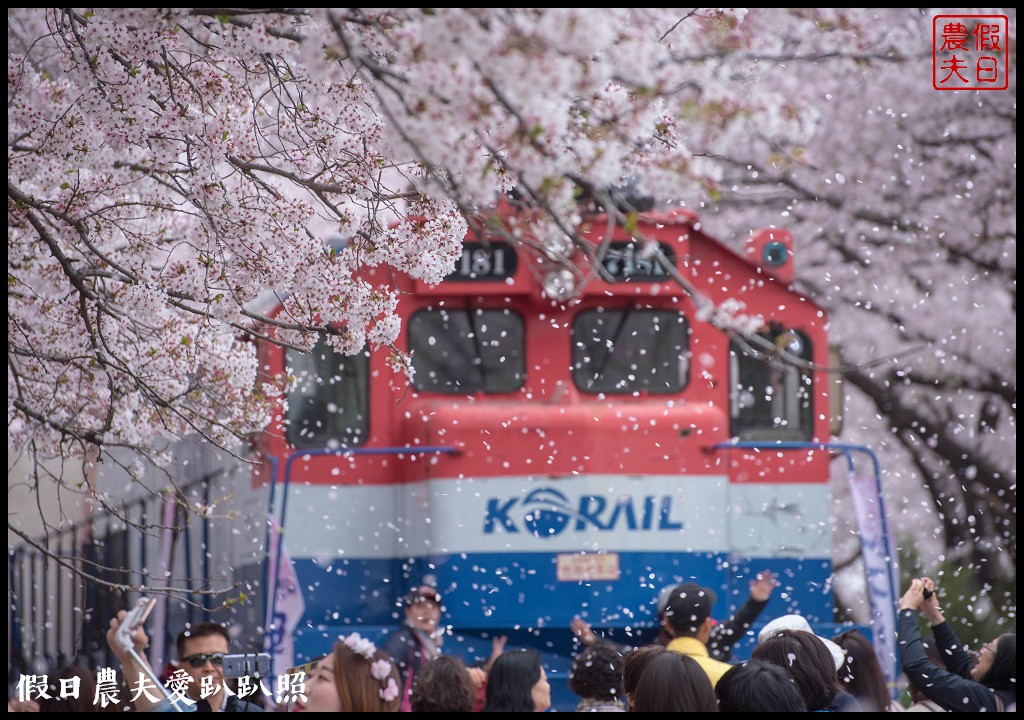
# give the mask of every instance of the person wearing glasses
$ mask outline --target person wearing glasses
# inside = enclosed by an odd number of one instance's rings
[[[931,578],[913,579],[901,599],[897,637],[903,671],[911,682],[926,697],[949,711],[960,712],[984,712],[1003,711],[1016,705],[1016,632],[1006,632],[982,646],[976,660],[971,656],[945,619],[939,607],[935,585]],[[919,619],[922,614],[931,626],[938,649],[945,662],[945,670],[928,658],[922,643]]]
[[[225,693],[225,679],[223,673],[224,656],[229,653],[230,637],[226,628],[217,622],[204,622],[182,631],[177,637],[178,669],[184,670],[192,682],[186,681],[189,697],[197,701],[197,710],[219,712],[262,712],[263,708],[234,694]],[[217,690],[205,698],[201,697],[204,687]]]
[[[188,698],[184,703],[189,710],[219,712],[264,712],[263,707],[225,692],[225,681],[223,673],[224,656],[229,653],[230,637],[225,627],[217,623],[207,622],[187,628],[178,635],[176,669],[166,683],[168,688],[184,687]],[[107,636],[108,644],[120,661],[136,711],[165,711],[171,709],[170,703],[150,681],[145,680],[147,691],[140,691],[140,680],[146,676],[135,658],[121,648],[115,639],[117,629],[126,612],[120,611],[117,617],[111,620]],[[142,657],[149,640],[142,626],[137,626],[132,634],[132,641],[138,656]]]

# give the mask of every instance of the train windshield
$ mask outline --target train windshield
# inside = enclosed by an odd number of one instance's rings
[[[414,370],[413,385],[420,390],[450,394],[483,393],[506,393],[518,390],[525,383],[524,324],[520,315],[505,309],[495,310],[475,308],[458,309],[426,309],[411,315],[408,326],[409,349]]]
[[[753,351],[733,341],[730,350],[730,362],[733,381],[731,403],[732,434],[744,440],[810,440],[813,430],[813,379],[810,371],[811,343],[802,332],[774,328],[761,334],[776,348],[786,350],[786,356],[777,353]],[[785,357],[790,355],[804,361],[802,366]]]
[[[369,356],[365,350],[354,356],[345,356],[333,350],[322,337],[309,354],[287,349],[285,361],[289,373],[297,378],[295,388],[288,395],[286,438],[295,448],[349,446],[362,444],[366,440],[368,427]]]
[[[689,361],[689,333],[685,317],[680,312],[632,309],[613,310],[599,309],[579,313],[574,320],[572,334],[573,366],[573,381],[580,390],[587,393],[632,394],[642,390],[655,394],[678,393],[686,386]]]

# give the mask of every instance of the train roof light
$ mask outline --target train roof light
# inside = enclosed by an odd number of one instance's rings
[[[544,295],[553,300],[566,300],[572,297],[576,294],[576,280],[574,274],[569,270],[565,268],[558,268],[550,271],[545,275],[542,285],[542,291]]]
[[[575,243],[573,239],[564,235],[548,237],[543,243],[543,252],[552,262],[563,262],[567,259],[571,258],[576,248]]]

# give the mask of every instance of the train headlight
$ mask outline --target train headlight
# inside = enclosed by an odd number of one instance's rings
[[[545,276],[542,285],[542,291],[544,295],[553,300],[564,300],[573,297],[576,291],[576,281],[575,277],[571,271],[564,268],[550,270]]]

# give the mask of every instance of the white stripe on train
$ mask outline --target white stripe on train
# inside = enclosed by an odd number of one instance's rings
[[[616,475],[558,476],[528,476],[479,479],[437,479],[395,486],[291,485],[284,522],[286,543],[293,557],[369,559],[421,557],[440,554],[580,552],[587,551],[723,553],[768,558],[831,558],[830,492],[827,484],[797,483],[782,484],[728,483],[725,476]]]

